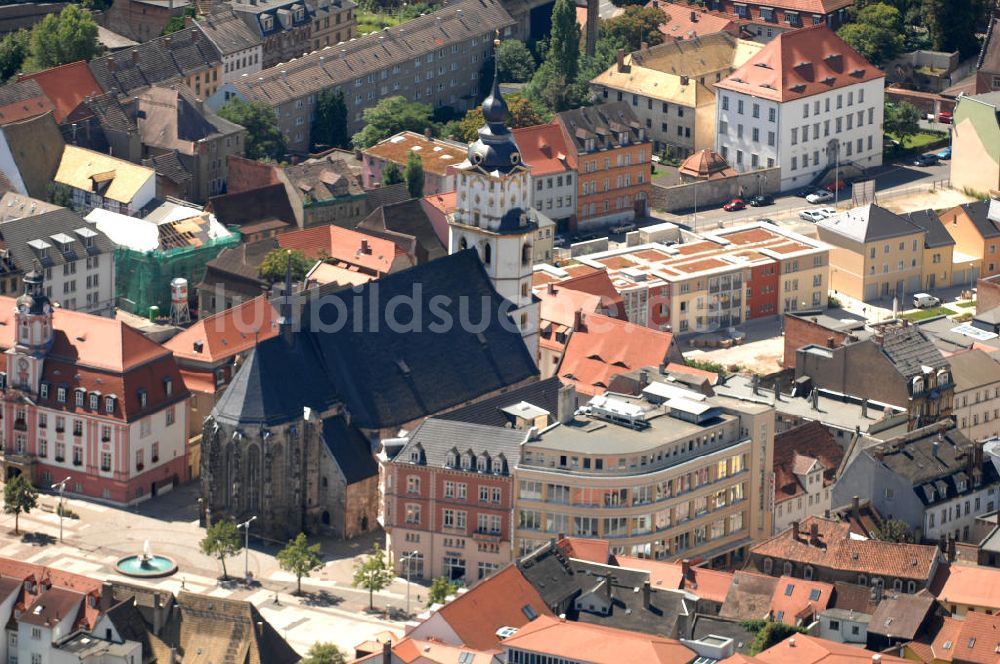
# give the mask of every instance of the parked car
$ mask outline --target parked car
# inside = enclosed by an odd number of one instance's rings
[[[841,191],[845,189],[848,186],[846,181],[841,179],[826,185],[825,189],[830,192]]]
[[[816,191],[816,189],[809,187],[798,190],[794,194],[796,197],[805,198]]]
[[[940,299],[927,293],[916,293],[913,297],[913,304],[915,308],[922,308],[935,307],[941,304]]]
[[[806,197],[806,201],[813,204],[827,202],[834,199],[834,195],[832,192],[824,190],[818,190]]]
[[[627,222],[612,227],[611,230],[612,233],[617,233],[621,234],[626,233],[633,231],[637,229],[637,225],[635,223]]]
[[[952,146],[946,147],[936,154],[937,157],[942,160],[950,160],[952,153]]]
[[[953,116],[952,112],[947,111],[943,111],[938,114],[938,122],[946,124],[952,124]]]
[[[822,213],[815,209],[811,210],[804,210],[799,213],[799,217],[804,220],[815,223],[820,221],[826,218],[826,215]]]
[[[724,204],[723,209],[730,212],[742,210],[746,208],[746,204],[743,199],[739,198],[735,198]]]
[[[939,161],[939,157],[935,154],[928,153],[917,156],[913,161],[912,164],[919,167],[936,165]]]
[[[553,246],[558,247],[565,247],[567,244],[567,240],[566,236],[561,235],[557,235],[553,242]]]
[[[829,207],[820,207],[814,209],[821,214],[826,218],[828,218],[836,215],[838,212],[835,208]]]
[[[773,196],[766,194],[757,195],[750,199],[749,204],[753,207],[758,207],[772,205],[774,204],[774,200]]]

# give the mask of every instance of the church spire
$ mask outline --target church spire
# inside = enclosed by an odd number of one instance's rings
[[[467,163],[488,173],[508,174],[519,167],[524,167],[519,150],[512,134],[505,124],[509,109],[500,89],[498,59],[500,39],[494,40],[494,76],[490,93],[483,102],[481,109],[486,123],[478,130],[478,139],[469,146]]]

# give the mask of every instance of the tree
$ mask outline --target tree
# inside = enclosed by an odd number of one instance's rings
[[[80,60],[90,60],[100,52],[100,46],[97,40],[98,27],[89,12],[74,4],[69,4],[58,14],[49,14],[32,29],[29,44],[28,58],[29,66],[32,70],[44,69]]]
[[[420,198],[423,196],[424,184],[424,172],[421,158],[415,151],[410,151],[408,154],[405,176],[406,183],[409,194],[412,198]]]
[[[258,160],[270,159],[276,161],[286,154],[286,140],[278,126],[278,119],[273,109],[262,102],[244,100],[238,97],[233,97],[217,111],[220,116],[245,128],[247,132],[245,143],[245,154],[248,158]]]
[[[72,191],[67,185],[57,182],[53,182],[48,185],[49,200],[52,204],[64,207],[70,207],[72,204]]]
[[[287,250],[279,247],[271,250],[265,256],[261,263],[258,271],[261,278],[273,283],[285,279],[289,262],[291,265],[291,276],[294,281],[302,281],[313,264],[301,250]]]
[[[663,42],[664,36],[658,27],[666,21],[666,16],[663,11],[656,7],[627,6],[620,15],[602,22],[601,33],[607,38],[615,40],[623,44],[626,51],[633,51],[639,49],[643,43],[653,46]]]
[[[347,131],[348,113],[343,92],[339,88],[335,90],[327,89],[320,93],[317,98],[315,119],[311,134],[314,151],[333,147],[340,148],[350,148],[350,141]]]
[[[443,604],[448,596],[453,595],[457,592],[459,585],[442,576],[432,580],[432,583],[429,589],[427,605],[429,607],[435,604]]]
[[[28,54],[28,49],[30,38],[30,33],[23,29],[6,35],[0,42],[0,82],[5,82],[16,74],[21,71]]]
[[[537,107],[542,108],[549,112],[560,112],[580,105],[581,101],[579,94],[580,88],[552,63],[547,60],[539,68],[524,91],[525,95]]]
[[[874,531],[874,539],[890,542],[899,543],[913,543],[915,540],[914,536],[907,523],[898,519],[889,519],[882,522]]]
[[[404,181],[403,174],[397,163],[393,161],[388,161],[382,171],[381,183],[386,186],[403,182]]]
[[[172,16],[168,21],[161,32],[161,35],[165,36],[181,30],[186,27],[185,22],[186,17],[196,17],[195,7],[191,6],[186,8],[181,15]]]
[[[895,57],[904,49],[904,34],[903,17],[898,9],[890,5],[882,3],[875,3],[865,7],[858,12],[857,20],[842,27],[838,32],[839,36],[873,64],[880,65]]]
[[[321,642],[315,642],[308,651],[305,658],[301,660],[300,664],[346,664],[347,660],[342,651],[335,645],[331,643]]]
[[[386,559],[385,553],[376,541],[373,547],[371,554],[366,558],[355,562],[353,582],[354,587],[369,590],[369,609],[373,611],[373,593],[384,589],[390,585],[395,576]]]
[[[885,132],[892,135],[901,145],[905,147],[906,138],[918,134],[920,130],[919,125],[920,112],[916,107],[908,102],[901,102],[897,103],[885,102],[883,127]]]
[[[546,63],[553,67],[564,76],[566,81],[571,83],[576,81],[580,51],[581,31],[576,21],[576,11],[574,2],[570,0],[556,0],[552,12],[551,18],[552,24],[546,58]]]
[[[749,646],[748,653],[750,656],[754,656],[793,635],[799,633],[808,633],[805,629],[789,625],[779,622],[773,622],[769,621],[764,623]]]
[[[530,51],[521,40],[511,39],[502,42],[498,48],[496,54],[500,79],[501,82],[526,82],[530,80],[536,68],[536,62]]]
[[[226,557],[230,557],[236,554],[243,548],[238,528],[232,520],[225,519],[216,522],[207,529],[206,535],[200,542],[201,551],[206,555],[217,557],[221,562],[223,570],[223,579],[229,579],[225,562]]]
[[[519,128],[541,124],[548,121],[548,116],[535,107],[531,100],[520,94],[512,94],[505,96],[509,112],[506,123],[509,128]],[[458,121],[454,132],[458,140],[469,142],[476,140],[479,130],[485,123],[481,108],[477,106],[469,110],[462,120]]]
[[[989,3],[984,0],[923,0],[921,8],[923,23],[927,28],[932,47],[936,50],[948,52],[959,51],[963,57],[974,55],[979,52],[979,45],[974,36],[979,28],[986,23]]]
[[[432,109],[430,105],[417,102],[409,102],[404,96],[395,96],[380,100],[375,106],[365,109],[363,115],[365,127],[353,136],[352,141],[355,147],[361,149],[367,148],[402,131],[422,132],[432,125]]]
[[[37,505],[38,492],[25,475],[19,474],[8,480],[4,487],[4,513],[15,515],[15,535],[19,534],[19,517],[21,513],[29,514]]]
[[[297,581],[297,595],[301,595],[301,580],[303,576],[308,576],[311,572],[322,568],[323,564],[320,554],[320,543],[310,545],[304,533],[299,533],[294,540],[289,541],[288,545],[277,554],[277,558],[280,568],[296,575]]]

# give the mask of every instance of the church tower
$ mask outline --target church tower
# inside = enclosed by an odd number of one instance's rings
[[[539,348],[539,303],[532,292],[532,243],[538,228],[538,220],[531,206],[531,189],[528,166],[524,163],[512,134],[505,124],[508,108],[499,88],[498,75],[495,67],[492,90],[481,106],[485,123],[478,131],[478,139],[469,145],[467,160],[457,166],[456,209],[449,221],[449,252],[453,253],[471,248],[478,250],[481,261],[497,292],[514,305],[510,313],[537,364]]]
[[[8,385],[37,395],[41,379],[44,360],[53,340],[53,328],[52,321],[53,309],[45,293],[42,273],[37,267],[23,277],[24,293],[15,300],[15,343],[7,351]]]

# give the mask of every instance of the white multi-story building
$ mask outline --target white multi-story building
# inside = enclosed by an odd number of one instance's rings
[[[537,363],[539,349],[539,326],[540,306],[531,289],[534,257],[533,239],[540,226],[539,215],[531,206],[532,191],[530,172],[511,133],[504,123],[508,110],[495,78],[493,89],[481,106],[486,124],[479,131],[479,138],[469,146],[467,160],[457,166],[456,209],[449,221],[449,253],[475,248],[478,252],[484,267],[498,293],[514,305],[508,313],[521,331],[524,341]]]
[[[948,358],[955,381],[955,388],[952,415],[960,431],[973,441],[978,441],[1000,436],[1000,364],[984,351],[979,349],[974,349],[954,354]]]
[[[241,17],[227,8],[194,19],[195,24],[220,52],[223,64],[223,83],[240,80],[243,75],[248,76],[263,70],[263,43],[259,36],[251,29]]]
[[[806,186],[823,177],[838,164],[855,172],[882,164],[884,74],[824,25],[817,25],[779,35],[746,63],[716,85],[717,122],[716,150],[741,173],[776,166],[781,167],[781,186],[783,190]]]
[[[531,168],[532,194],[532,204],[535,209],[551,219],[558,221],[567,220],[577,213],[577,173],[569,158],[569,150],[558,123],[553,123],[538,125],[513,130],[514,138],[521,150],[522,159]]]

